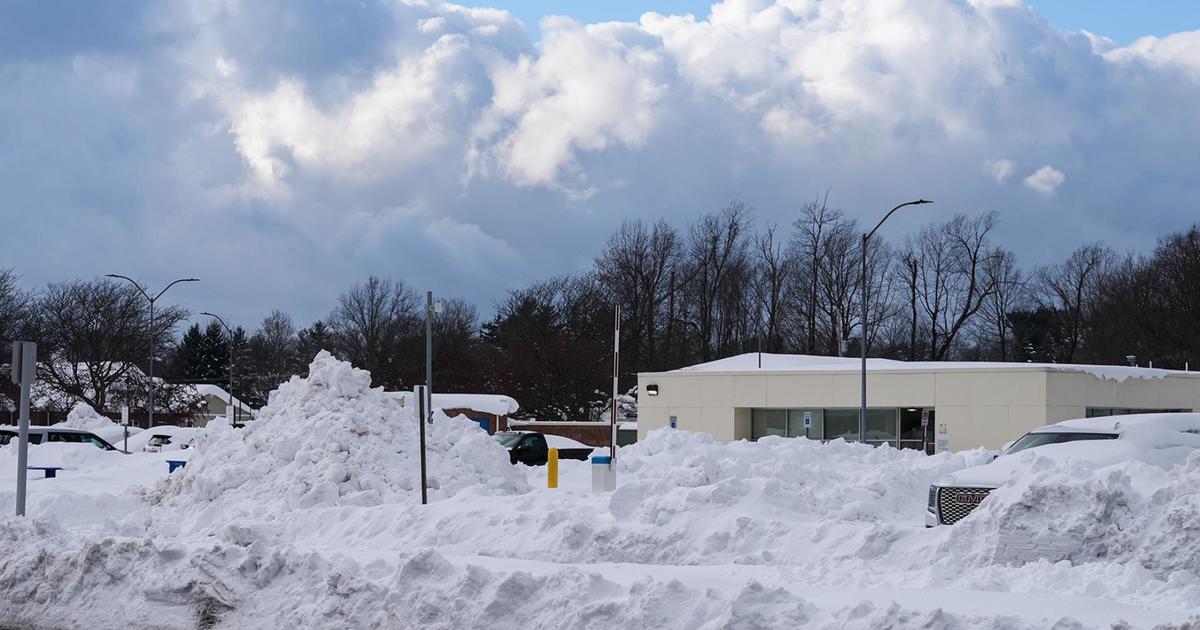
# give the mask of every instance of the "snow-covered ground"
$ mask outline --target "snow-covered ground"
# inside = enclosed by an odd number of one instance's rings
[[[113,453],[55,444],[31,448],[31,462],[65,466],[57,479],[30,478],[29,519],[10,517],[16,448],[0,449],[0,586],[0,627],[183,628],[203,627],[648,628],[1037,628],[1180,627],[1200,623],[1200,456],[1170,471],[1135,464],[1089,469],[1031,456],[1030,472],[997,492],[972,515],[953,527],[925,529],[923,517],[928,485],[947,473],[989,461],[991,452],[974,451],[933,456],[848,443],[769,438],[753,443],[720,444],[701,434],[663,429],[618,452],[619,489],[598,495],[590,490],[591,463],[560,461],[560,489],[545,489],[546,469],[510,465],[505,450],[467,419],[439,417],[429,428],[430,505],[420,506],[416,418],[369,384],[367,374],[321,354],[307,377],[283,384],[254,423],[241,430],[214,424],[190,451],[188,466],[168,475],[166,461],[179,453]],[[1073,547],[1066,561],[1002,562],[995,552],[1002,536],[1011,530],[1050,531]]]

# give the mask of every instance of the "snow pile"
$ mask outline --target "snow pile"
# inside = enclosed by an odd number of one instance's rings
[[[824,555],[851,556],[886,552],[900,533],[922,528],[928,485],[945,473],[991,460],[991,454],[983,450],[927,457],[923,453],[834,441],[826,444],[802,439],[767,438],[756,442],[719,443],[706,434],[663,428],[618,453],[618,487],[614,493],[594,494],[590,490],[535,493],[501,502],[453,501],[437,505],[437,519],[424,514],[366,515],[353,523],[326,530],[339,537],[352,538],[393,525],[408,534],[413,543],[459,553],[555,562],[628,562],[662,564],[764,564],[798,562]],[[560,461],[563,475],[590,475],[588,462]],[[818,540],[836,530],[836,545]],[[542,483],[542,469],[531,469],[530,476]]]
[[[613,501],[617,516],[662,522],[667,514],[664,508],[683,515],[689,502],[728,508],[739,506],[771,514],[861,521],[906,519],[920,521],[929,484],[947,473],[991,461],[992,453],[983,449],[927,456],[919,451],[870,446],[840,439],[825,443],[801,438],[764,437],[756,442],[719,443],[707,434],[665,429],[651,432],[646,439],[622,449],[618,460],[620,472],[636,476],[637,480],[619,487]]]
[[[54,425],[58,427],[79,429],[90,431],[100,431],[112,428],[119,425],[112,420],[96,412],[94,408],[84,402],[78,402],[71,410],[65,420]]]
[[[399,502],[411,503],[420,488],[417,418],[378,389],[370,386],[370,374],[322,352],[311,362],[307,379],[296,376],[273,392],[256,420],[240,430],[217,424],[204,435],[183,473],[171,476],[150,495],[153,502],[219,511],[226,522],[242,516],[271,520],[307,508],[354,505],[369,506]],[[431,497],[443,498],[469,488],[488,493],[512,493],[528,489],[523,478],[509,463],[507,452],[470,420],[440,416],[427,430],[429,483]]]
[[[1097,467],[1084,460],[1047,456],[1045,451],[1053,447],[1041,447],[1021,458],[1023,466],[1008,484],[992,492],[983,504],[953,528],[944,550],[968,558],[972,564],[1017,564],[1040,560],[1068,560],[1075,565],[1091,563],[1134,563],[1159,578],[1195,584],[1200,591],[1200,451],[1193,451],[1182,465],[1162,467],[1135,462]]]

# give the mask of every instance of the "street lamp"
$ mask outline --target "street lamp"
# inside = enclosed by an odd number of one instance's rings
[[[133,284],[148,301],[150,306],[149,312],[150,334],[149,392],[148,401],[148,425],[153,427],[154,421],[154,341],[156,332],[154,326],[154,306],[156,301],[168,290],[177,283],[199,281],[195,278],[184,278],[173,281],[152,298],[136,281],[126,276],[115,274],[106,274],[106,277],[126,280]]]
[[[232,330],[220,316],[209,312],[202,312],[201,314],[215,318],[226,331],[229,339],[229,368],[228,383],[229,407],[236,413],[237,409],[234,405],[233,391],[234,375],[234,334]],[[230,417],[232,424],[237,425],[231,412]]]
[[[896,206],[888,212],[870,232],[863,235],[861,246],[861,329],[862,335],[860,340],[861,352],[861,403],[859,428],[861,442],[866,442],[867,394],[867,386],[866,371],[868,336],[867,324],[868,316],[867,255],[867,249],[869,240],[888,218],[899,209],[907,206],[933,203],[923,199],[907,202]]]

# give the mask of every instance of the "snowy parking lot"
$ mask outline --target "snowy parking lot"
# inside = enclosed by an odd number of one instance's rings
[[[560,489],[546,489],[545,467],[511,466],[506,451],[468,419],[437,417],[429,435],[430,505],[420,506],[416,418],[370,385],[369,375],[323,353],[310,367],[310,376],[283,384],[257,419],[243,430],[214,424],[188,452],[189,465],[167,475],[169,452],[124,454],[57,443],[31,447],[30,461],[64,468],[53,480],[30,475],[28,519],[0,518],[0,626],[132,628],[365,627],[759,628],[780,627],[881,628],[1024,628],[1193,627],[1200,622],[1200,455],[1170,469],[1130,463],[1097,467],[1022,453],[1024,470],[956,526],[925,528],[928,485],[950,473],[991,461],[992,451],[932,455],[851,443],[775,438],[721,445],[706,435],[663,429],[618,452],[618,489],[608,493],[591,492],[589,462],[562,461]],[[1017,536],[1053,536],[1064,559],[1018,559],[997,552]],[[0,447],[0,504],[12,506],[15,447]]]

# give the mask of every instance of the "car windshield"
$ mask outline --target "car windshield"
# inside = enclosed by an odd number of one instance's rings
[[[512,448],[521,438],[524,434],[516,432],[501,432],[494,435],[494,437],[506,448]]]
[[[1028,433],[1014,443],[1004,454],[1010,454],[1033,448],[1050,444],[1057,444],[1078,441],[1116,439],[1118,434],[1104,433],[1081,433],[1073,432],[1057,433],[1041,432],[1039,433]]]

